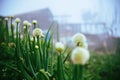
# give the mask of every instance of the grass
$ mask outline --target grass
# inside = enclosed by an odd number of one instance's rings
[[[85,64],[84,71],[84,80],[119,80],[120,68],[120,55],[118,54],[105,54],[107,53],[103,54],[91,53],[91,57],[90,60],[86,66]],[[15,59],[14,56],[15,58],[14,53],[14,48],[9,47],[2,43],[0,47],[0,54],[1,52],[0,57],[0,80],[20,80],[24,78],[19,72],[18,67],[17,69],[16,61],[13,60]],[[65,66],[67,74],[68,73],[72,72],[71,69],[74,68],[69,66],[73,64],[69,64],[69,61],[68,63],[66,62],[67,64]],[[70,73],[69,75],[71,75]]]
[[[91,58],[88,65],[87,64],[85,68],[86,70],[84,74],[85,74],[84,77],[85,75],[85,80],[118,80],[119,79],[120,69],[120,55],[118,54],[99,54],[93,53],[92,55],[91,53]]]

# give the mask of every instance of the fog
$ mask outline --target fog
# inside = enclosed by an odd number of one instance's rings
[[[109,44],[107,40],[110,39],[107,37],[120,37],[120,12],[119,5],[120,1],[118,0],[0,0],[0,15],[3,16],[8,16],[13,15],[17,17],[20,17],[22,20],[27,19],[30,21],[31,21],[34,19],[38,20],[43,29],[47,29],[49,27],[45,28],[45,27],[49,25],[53,20],[57,22],[59,25],[59,30],[61,39],[65,42],[69,41],[69,37],[73,35],[75,33],[80,32],[86,34],[87,34],[90,40],[90,44],[92,44],[92,40],[97,46],[97,40],[101,41],[101,44],[98,45],[100,45]],[[90,35],[98,35],[93,37],[88,35]],[[109,42],[111,43],[113,42]],[[39,18],[41,19],[38,19]],[[103,40],[104,39],[106,40]],[[110,45],[111,46],[112,44]]]

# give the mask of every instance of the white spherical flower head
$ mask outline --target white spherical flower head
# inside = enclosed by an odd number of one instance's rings
[[[11,16],[9,17],[13,19],[14,17],[15,16]]]
[[[33,36],[40,36],[41,37],[43,32],[42,31],[40,28],[35,28],[33,31]]]
[[[8,18],[5,18],[5,21],[8,21]]]
[[[33,24],[37,24],[37,20],[33,20],[32,22]]]
[[[86,42],[86,38],[83,34],[79,33],[78,33],[73,36],[73,40],[75,44]]]
[[[29,22],[26,20],[24,22],[23,20],[23,25],[26,26],[27,26]]]
[[[78,47],[77,47],[72,51],[71,58],[71,59],[74,64],[78,64],[85,65],[89,59],[90,57],[89,51],[86,49]]]
[[[21,21],[20,18],[16,18],[15,21],[17,23],[19,23]]]
[[[31,23],[29,21],[27,25],[28,25],[29,28],[31,25]]]
[[[55,49],[59,52],[60,52],[64,51],[65,47],[63,46],[65,45],[60,42],[56,42],[58,43],[55,43]]]

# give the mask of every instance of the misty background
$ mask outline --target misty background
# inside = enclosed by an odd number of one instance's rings
[[[54,21],[58,24],[59,24],[59,31],[61,39],[64,43],[68,45],[72,45],[71,42],[71,35],[72,37],[75,33],[80,32],[86,35],[88,39],[89,47],[91,50],[102,51],[108,51],[106,50],[115,51],[116,49],[117,44],[116,40],[120,38],[120,12],[119,5],[120,1],[118,0],[0,0],[0,16],[4,16],[2,17],[13,15],[16,17],[22,18],[21,19],[22,21],[27,20],[31,22],[32,22],[33,19],[35,19],[40,23],[38,23],[41,28],[45,31],[47,30],[50,24]]]

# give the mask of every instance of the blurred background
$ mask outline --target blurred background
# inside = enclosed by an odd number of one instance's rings
[[[95,51],[101,53],[112,53],[117,51],[118,53],[120,50],[120,11],[119,7],[120,0],[0,0],[0,16],[2,17],[6,17],[12,15],[16,17],[14,18],[18,17],[21,18],[22,22],[23,20],[27,20],[31,22],[35,19],[39,22],[38,25],[45,31],[47,30],[50,24],[54,21],[58,24],[58,25],[60,40],[66,44],[72,47],[72,43],[71,38],[74,34],[79,32],[85,34],[87,38],[90,50]]]
[[[21,19],[21,23],[20,26],[22,31],[23,29],[23,24],[22,24],[24,20],[27,20],[32,23],[33,20],[37,20],[38,24],[36,25],[38,26],[46,33],[52,22],[54,21],[53,29],[57,32],[59,32],[60,41],[61,41],[69,47],[64,56],[66,56],[66,54],[70,53],[74,46],[72,40],[72,36],[77,33],[83,33],[87,38],[88,46],[90,53],[90,59],[86,65],[85,66],[84,72],[83,74],[84,80],[120,80],[120,0],[0,0],[0,80],[26,80],[24,76],[27,76],[20,74],[27,70],[28,69],[20,71],[19,66],[19,62],[16,57],[16,52],[17,48],[15,43],[10,41],[11,42],[7,43],[8,38],[15,39],[10,36],[8,36],[13,31],[9,32],[8,31],[8,30],[4,22],[4,18],[7,17],[9,18],[8,24],[10,24],[10,17],[8,16],[14,16],[13,21],[14,24],[17,17]],[[68,56],[68,63],[65,63],[66,68],[65,68],[68,73],[71,73],[72,69],[71,63],[70,56]],[[10,30],[12,30],[12,25],[8,25],[9,29]],[[31,27],[31,36],[32,34],[33,24]],[[28,50],[21,50],[21,52],[27,51],[26,54],[27,54]],[[24,57],[20,57],[20,59],[24,61]],[[55,63],[57,58],[53,58]],[[34,64],[34,60],[32,60],[32,55],[31,60]],[[56,39],[56,32],[55,35],[54,39]],[[14,37],[16,37],[16,33],[15,32]],[[30,53],[34,53],[31,50]],[[52,54],[56,57],[58,56],[56,55]],[[58,28],[56,29],[57,24]]]

